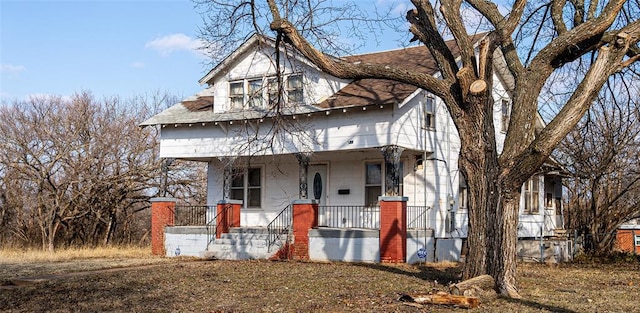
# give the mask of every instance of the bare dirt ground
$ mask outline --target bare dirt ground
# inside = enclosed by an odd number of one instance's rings
[[[411,307],[397,300],[399,293],[429,292],[435,290],[446,290],[449,283],[457,281],[460,266],[429,264],[425,266],[338,263],[250,261],[194,261],[190,259],[145,258],[137,261],[130,259],[100,259],[53,262],[46,264],[19,263],[11,265],[0,263],[0,282],[9,288],[0,288],[0,311],[5,312],[455,312],[463,309],[438,306]],[[640,263],[585,264],[570,264],[553,267],[537,264],[520,264],[518,269],[522,300],[513,300],[493,297],[484,299],[480,307],[469,311],[481,312],[640,312]],[[25,274],[33,276],[55,273],[63,275],[46,277],[21,286],[11,286],[10,282]],[[119,270],[104,271],[114,267]]]

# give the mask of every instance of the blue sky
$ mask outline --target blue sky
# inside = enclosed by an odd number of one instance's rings
[[[158,91],[166,91],[178,96],[188,96],[199,90],[198,80],[205,71],[205,58],[193,49],[198,46],[197,33],[201,19],[189,0],[116,0],[106,1],[0,0],[0,59],[1,67],[0,96],[2,100],[25,99],[32,95],[53,95],[68,96],[83,90],[91,91],[97,97],[117,95],[125,97]]]
[[[0,98],[3,103],[26,99],[31,96],[52,95],[69,96],[76,92],[90,91],[97,97],[116,95],[126,97],[159,91],[182,97],[190,96],[201,89],[197,81],[209,70],[206,58],[194,49],[200,44],[197,38],[198,26],[202,25],[200,16],[190,0],[0,0]],[[377,4],[384,7],[390,4],[396,6],[399,14],[407,11],[405,0],[377,0]],[[369,50],[386,49],[396,46],[396,42],[390,42],[384,47],[375,47]]]

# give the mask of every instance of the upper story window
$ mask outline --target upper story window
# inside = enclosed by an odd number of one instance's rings
[[[289,103],[302,103],[304,99],[303,96],[303,78],[302,74],[296,74],[288,76],[286,84],[287,84],[287,98]]]
[[[539,194],[540,190],[539,185],[539,176],[533,175],[524,185],[524,190],[523,194],[524,198],[524,214],[538,214],[540,205],[539,200]]]
[[[230,102],[231,108],[242,108],[244,104],[244,81],[233,81],[235,82],[230,82],[229,87],[230,85]]]
[[[423,127],[429,129],[435,129],[435,101],[433,97],[426,97],[424,100],[424,104],[423,108],[424,112],[424,123]]]
[[[278,80],[276,77],[272,77],[267,79],[267,91],[268,95],[267,96],[269,107],[272,107],[278,103],[279,94],[278,85]]]
[[[253,80],[248,80],[248,93],[250,106],[255,107],[262,107],[263,105],[263,94],[262,96],[263,90],[262,79],[251,79]]]
[[[510,115],[510,101],[506,99],[502,99],[501,102],[501,131],[503,132],[507,132],[509,123]]]
[[[277,104],[280,96],[277,77],[269,77],[267,78],[252,78],[234,81],[229,81],[229,89],[230,107],[233,109],[244,109],[247,104],[251,107],[263,107],[267,105],[270,107]],[[303,74],[293,74],[284,78],[284,85],[286,93],[285,99],[290,103],[300,103],[304,101],[303,86]]]

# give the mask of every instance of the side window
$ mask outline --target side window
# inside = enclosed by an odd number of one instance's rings
[[[532,176],[524,185],[524,191],[523,193],[525,206],[524,211],[525,214],[539,214],[539,176]]]
[[[433,97],[426,97],[424,101],[424,127],[428,129],[435,129],[435,102]]]
[[[507,132],[510,118],[510,103],[507,99],[502,99],[501,102],[501,131],[503,132]]]
[[[465,186],[460,186],[459,189],[459,209],[467,209],[469,208],[469,204],[468,199],[469,199],[468,194],[468,188]]]

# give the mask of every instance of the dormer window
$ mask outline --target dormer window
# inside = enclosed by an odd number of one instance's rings
[[[289,103],[302,103],[304,99],[303,98],[303,76],[300,74],[290,75],[287,79],[287,98]]]
[[[264,78],[250,78],[242,80],[229,81],[229,89],[230,109],[258,108],[267,106],[272,107],[278,103],[279,96],[278,81],[276,77],[270,77]],[[302,74],[292,74],[284,78],[285,88],[286,94],[284,99],[289,103],[301,103],[304,101],[303,90],[303,78]]]
[[[278,91],[278,79],[275,77],[271,77],[273,78],[268,78],[267,83],[268,101],[269,107],[272,107],[278,103],[279,92]]]
[[[244,102],[244,81],[237,81],[233,82],[230,82],[230,102],[231,108],[238,109],[243,108]]]
[[[248,80],[248,88],[249,102],[251,107],[262,107],[263,105],[263,100],[262,91],[263,93],[262,79],[254,79],[252,80]]]

